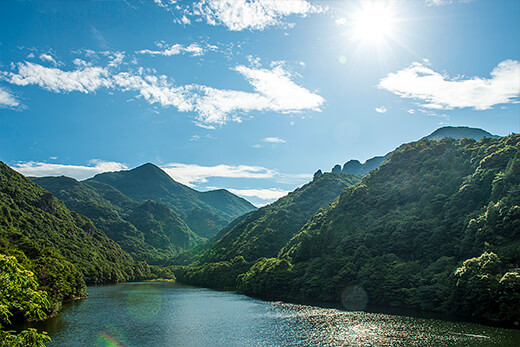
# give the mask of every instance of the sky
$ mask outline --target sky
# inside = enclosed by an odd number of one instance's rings
[[[231,0],[174,1],[170,0],[28,1],[0,0],[0,160],[27,176],[65,175],[82,180],[101,172],[129,169],[151,161],[166,171],[173,179],[201,191],[224,188],[262,207],[309,181],[316,170],[330,171],[333,166],[353,159],[364,160],[390,152],[403,143],[417,140],[445,125],[479,127],[499,136],[520,132],[520,0],[395,0],[391,1]]]

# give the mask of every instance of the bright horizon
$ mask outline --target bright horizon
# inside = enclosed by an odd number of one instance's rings
[[[70,2],[56,1],[0,1],[0,160],[28,176],[63,175],[84,179],[101,172],[130,169],[150,161],[165,170],[173,179],[201,191],[224,188],[258,205],[266,204],[309,181],[316,170],[330,171],[333,166],[353,159],[364,160],[387,153],[403,143],[417,140],[443,126],[466,126],[480,128],[500,136],[520,132],[520,3],[516,1],[464,0],[370,1],[237,1],[232,8],[226,0],[192,2],[157,0],[141,2],[123,1]]]

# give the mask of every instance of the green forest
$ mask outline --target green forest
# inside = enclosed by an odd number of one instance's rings
[[[175,273],[178,279],[192,284],[201,285],[217,288],[235,288],[237,276],[252,265],[255,261],[263,257],[275,257],[282,248],[317,211],[331,203],[343,189],[360,181],[361,175],[345,175],[333,173],[326,173],[292,192],[273,203],[250,213],[243,217],[238,219],[219,232],[216,239],[204,253],[197,256],[191,266]]]

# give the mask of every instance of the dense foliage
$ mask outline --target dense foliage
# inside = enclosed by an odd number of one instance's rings
[[[33,329],[24,330],[18,333],[14,331],[6,330],[5,326],[11,324],[11,320],[12,316],[17,315],[33,319],[42,319],[46,318],[50,305],[45,292],[38,289],[38,284],[33,273],[27,270],[17,262],[15,257],[0,254],[0,346],[44,346],[44,343],[51,340],[45,332],[39,333]]]
[[[116,242],[135,259],[142,260],[152,264],[173,256],[182,250],[188,249],[200,242],[201,238],[192,232],[179,216],[166,205],[150,201],[138,202],[127,197],[109,185],[99,182],[79,182],[72,178],[62,177],[53,177],[31,178],[34,182],[53,193],[59,199],[63,201],[68,208],[91,219],[95,226]]]
[[[178,214],[191,230],[202,237],[207,238],[216,233],[230,221],[239,216],[255,209],[249,202],[223,189],[207,192],[199,192],[175,181],[165,172],[153,164],[146,164],[128,171],[110,172],[97,175],[93,178],[86,181],[86,183],[99,182],[107,184],[115,188],[130,198],[139,201],[151,200],[165,204]]]
[[[252,264],[251,262],[246,262],[243,257],[239,256],[229,261],[224,261],[207,263],[197,266],[191,266],[178,269],[175,273],[177,280],[181,282],[199,286],[222,289],[235,289],[236,285],[237,277],[248,270]]]
[[[230,262],[242,259],[249,264],[262,257],[272,257],[276,256],[285,243],[290,240],[313,214],[333,201],[344,188],[360,181],[360,176],[327,173],[271,204],[238,218],[218,233],[219,239],[190,267],[185,269],[185,273],[176,275],[180,280],[195,284],[219,288],[224,287],[230,287],[230,282],[222,280],[221,284],[211,276],[212,269],[225,267]],[[234,281],[240,272],[233,271]],[[196,281],[191,280],[196,277]]]
[[[294,238],[286,244],[276,259],[262,259],[239,279],[239,288],[246,293],[266,297],[339,301],[343,290],[351,286],[359,286],[365,290],[371,303],[416,307],[422,309],[457,313],[475,318],[506,322],[518,322],[520,318],[518,295],[520,288],[518,268],[520,263],[520,134],[497,139],[486,138],[479,142],[470,139],[433,141],[425,140],[409,144],[393,154],[387,162],[363,178],[359,184],[344,190],[336,201],[328,208],[317,213]],[[271,290],[275,285],[285,288],[275,296]]]

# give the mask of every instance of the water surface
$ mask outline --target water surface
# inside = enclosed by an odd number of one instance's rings
[[[53,340],[48,346],[335,346],[339,345],[358,346],[520,346],[520,331],[496,328],[483,325],[364,312],[349,312],[336,309],[276,302],[266,302],[231,292],[221,292],[164,282],[148,283],[126,283],[117,285],[88,287],[90,298],[69,304],[59,316],[38,324],[38,328],[48,331]]]

